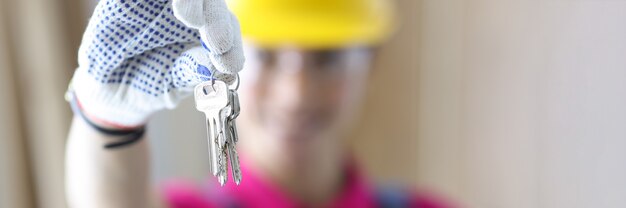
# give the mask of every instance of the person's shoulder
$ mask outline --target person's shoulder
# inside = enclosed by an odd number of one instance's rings
[[[211,187],[203,186],[188,180],[178,179],[173,180],[169,180],[162,183],[160,187],[161,195],[162,199],[168,208],[209,208],[220,207],[215,201],[208,197]]]
[[[441,195],[439,195],[433,192],[423,191],[416,191],[412,193],[412,204],[415,205],[411,207],[428,208],[459,208],[458,206],[454,205],[454,203],[447,198]]]
[[[423,208],[458,208],[458,206],[454,206],[452,202],[444,197],[431,191],[425,190],[418,190],[410,188],[394,186],[378,186],[376,191],[377,195],[377,199],[379,207],[400,207]]]

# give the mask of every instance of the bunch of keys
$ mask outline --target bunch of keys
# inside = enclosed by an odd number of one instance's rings
[[[222,186],[226,183],[228,176],[227,166],[229,159],[233,179],[238,186],[242,178],[239,164],[239,160],[235,145],[238,141],[238,135],[235,120],[239,114],[240,110],[238,94],[235,89],[230,89],[225,82],[217,80],[212,80],[196,85],[194,93],[197,110],[203,112],[206,118],[210,164],[210,169],[213,175],[217,177],[219,182]]]

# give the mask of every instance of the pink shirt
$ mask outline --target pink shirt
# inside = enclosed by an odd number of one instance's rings
[[[291,197],[269,181],[264,179],[259,174],[248,168],[242,162],[242,172],[243,180],[239,186],[235,185],[230,179],[224,187],[210,187],[200,188],[188,182],[178,181],[167,182],[164,187],[164,198],[171,208],[201,208],[234,207],[251,207],[294,208],[307,207]],[[347,167],[347,180],[343,190],[338,196],[325,207],[339,208],[348,207],[358,207],[367,208],[380,207],[381,203],[380,199],[382,195],[370,184],[356,168],[352,167]],[[451,208],[451,206],[432,195],[413,191],[400,194],[401,199],[403,195],[406,200],[399,200],[404,202],[406,207],[423,208]],[[385,198],[393,200],[394,196]]]

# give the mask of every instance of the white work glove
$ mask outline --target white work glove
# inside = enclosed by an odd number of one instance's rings
[[[242,69],[244,60],[238,21],[228,10],[224,0],[184,0],[164,1],[152,0],[147,1],[127,0],[102,0],[98,4],[85,32],[79,51],[79,66],[74,75],[70,88],[74,93],[83,112],[90,117],[119,127],[132,127],[144,124],[152,113],[165,108],[173,108],[184,98],[191,94],[195,85],[212,77],[230,83],[234,81],[236,73]]]

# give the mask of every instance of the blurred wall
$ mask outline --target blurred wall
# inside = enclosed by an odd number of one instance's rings
[[[442,188],[453,195],[462,198],[470,207],[511,208],[546,207],[553,208],[626,207],[626,107],[626,1],[550,0],[546,1],[450,0],[446,1],[423,1],[417,18],[420,23],[417,98],[418,177],[420,182]]]
[[[69,77],[76,65],[76,49],[85,18],[76,18],[82,11],[78,0],[26,0],[22,1],[0,0],[0,41],[1,79],[2,85],[1,94],[0,143],[0,180],[3,184],[0,188],[0,206],[9,208],[34,207],[65,207],[63,175],[63,157],[64,143],[69,123],[70,114],[69,109],[63,99],[63,95],[68,83]]]
[[[11,60],[12,52],[7,46],[9,38],[6,30],[0,30],[0,46],[5,46],[0,48],[0,99],[0,138],[0,207],[33,207],[32,198],[32,187],[28,176],[29,172],[28,159],[20,128],[21,124],[21,120],[17,111],[18,107],[18,102],[14,99],[4,99],[7,98],[17,98],[14,85],[15,72],[10,69],[12,65]],[[0,15],[0,28],[7,28],[6,21],[7,16],[2,13]],[[4,11],[4,5],[0,3],[0,11]]]

